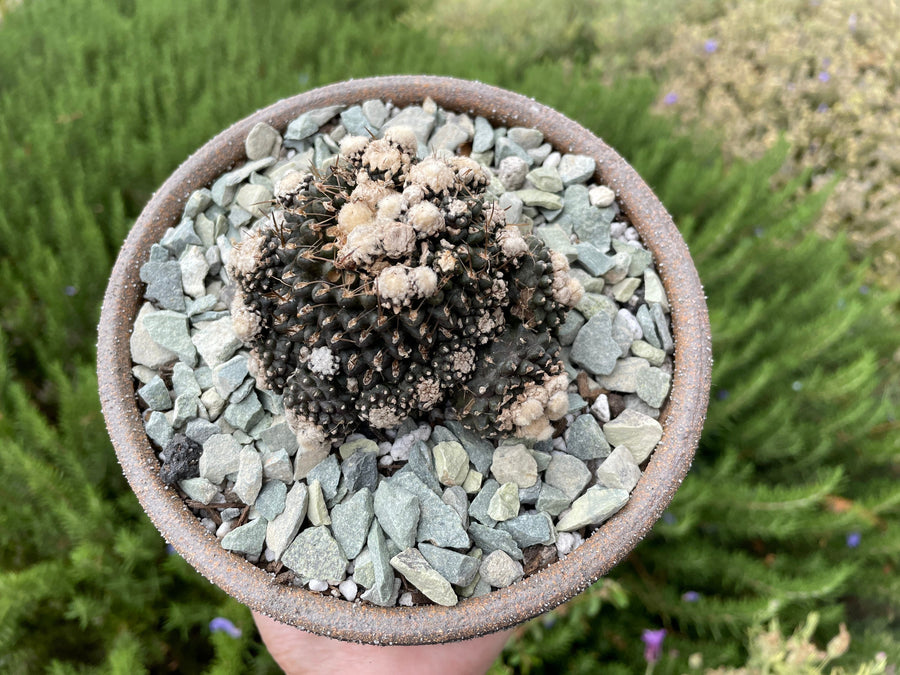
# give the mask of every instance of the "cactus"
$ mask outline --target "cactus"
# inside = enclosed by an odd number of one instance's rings
[[[481,165],[464,156],[436,155],[417,161],[415,134],[398,126],[377,139],[350,136],[342,140],[340,160],[326,176],[291,171],[278,182],[267,224],[249,231],[231,255],[228,270],[236,288],[231,312],[237,332],[251,350],[251,369],[259,385],[283,394],[287,420],[303,441],[323,444],[338,440],[363,424],[376,429],[396,428],[404,419],[450,404],[465,425],[491,439],[512,433],[538,438],[550,436],[550,423],[567,412],[566,377],[555,334],[567,311],[582,295],[580,283],[568,276],[568,261],[536,238],[505,222],[504,212],[483,198],[491,176]]]

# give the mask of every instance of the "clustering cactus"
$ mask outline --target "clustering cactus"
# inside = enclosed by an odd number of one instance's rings
[[[283,395],[287,419],[304,442],[324,444],[341,438],[362,424],[381,429],[396,427],[405,419],[449,402],[465,425],[489,438],[512,434],[544,439],[550,435],[550,422],[566,414],[568,380],[554,335],[568,308],[579,300],[583,288],[568,275],[568,261],[536,238],[505,222],[504,212],[483,198],[491,176],[476,162],[464,156],[436,155],[417,161],[415,136],[410,129],[392,128],[380,139],[348,136],[341,142],[341,158],[327,176],[292,171],[278,183],[268,226],[251,230],[230,257],[229,272],[236,285],[232,314],[237,332],[251,349],[251,369],[259,384]]]

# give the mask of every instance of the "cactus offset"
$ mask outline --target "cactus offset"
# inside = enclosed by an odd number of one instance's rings
[[[327,177],[291,171],[278,184],[268,226],[251,230],[230,257],[229,272],[236,285],[232,314],[237,332],[252,349],[251,368],[259,384],[283,395],[287,418],[301,438],[323,443],[339,439],[361,425],[387,429],[445,403],[452,404],[463,423],[490,438],[515,433],[539,438],[550,435],[549,421],[564,415],[567,380],[555,334],[568,308],[576,303],[583,289],[569,276],[566,258],[549,250],[541,241],[505,223],[504,213],[482,197],[491,176],[469,157],[432,156],[417,162],[415,137],[409,129],[393,128],[379,140],[348,136],[341,144],[341,159]]]

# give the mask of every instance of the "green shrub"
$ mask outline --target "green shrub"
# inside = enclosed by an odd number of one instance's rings
[[[846,232],[860,253],[873,251],[875,275],[896,287],[900,284],[900,52],[897,47],[900,13],[895,3],[881,0],[861,4],[850,0],[809,1],[757,0],[732,4],[726,12],[707,21],[677,22],[666,48],[655,51],[644,50],[637,60],[638,66],[654,72],[663,84],[659,107],[679,116],[687,124],[717,133],[729,158],[758,158],[785,137],[792,147],[782,171],[775,177],[778,184],[811,170],[810,191],[838,181],[815,227],[831,236]]]

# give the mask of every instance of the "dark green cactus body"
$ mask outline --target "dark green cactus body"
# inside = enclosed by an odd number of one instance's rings
[[[544,400],[565,388],[555,333],[572,300],[552,291],[568,269],[536,238],[505,225],[502,211],[484,203],[484,189],[490,179],[485,170],[466,158],[429,158],[417,163],[408,132],[401,131],[376,141],[354,138],[344,143],[342,161],[326,178],[292,172],[276,187],[276,206],[268,225],[251,234],[238,248],[228,268],[236,284],[236,301],[257,320],[240,334],[252,348],[258,382],[283,395],[293,423],[320,428],[327,440],[337,440],[363,424],[381,428],[396,426],[405,418],[452,402],[462,422],[488,437],[498,437],[528,426],[509,410],[551,380],[555,383]]]

